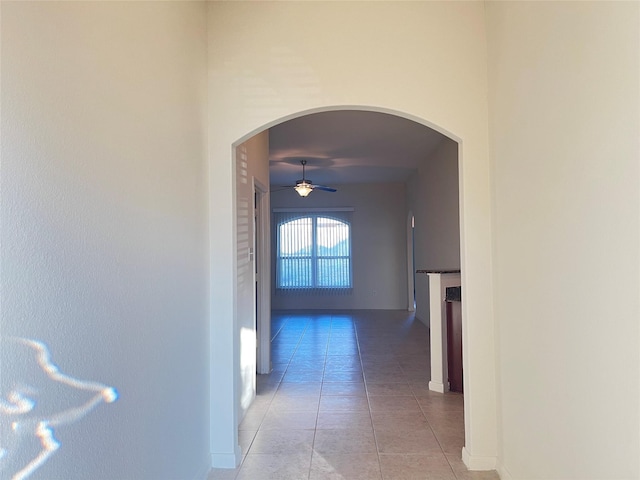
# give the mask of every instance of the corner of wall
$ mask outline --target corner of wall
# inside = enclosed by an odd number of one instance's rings
[[[496,469],[497,473],[501,480],[513,480],[513,476],[511,474],[501,462],[498,462],[498,466]]]
[[[415,316],[415,319],[419,321],[424,324],[428,329],[429,327],[429,319],[425,320],[421,317],[423,316]]]

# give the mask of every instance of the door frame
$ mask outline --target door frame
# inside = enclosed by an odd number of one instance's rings
[[[415,272],[414,249],[414,213],[409,209],[407,220],[407,296],[407,310],[414,313],[416,309],[415,302]]]
[[[255,300],[257,346],[256,369],[258,374],[267,374],[271,372],[271,270],[270,202],[269,188],[253,177],[254,205],[256,224],[254,230],[254,250],[255,254],[254,283],[256,285]]]

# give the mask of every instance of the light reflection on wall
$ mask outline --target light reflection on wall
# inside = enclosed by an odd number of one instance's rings
[[[241,393],[240,403],[242,408],[246,411],[254,399],[255,389],[256,363],[256,330],[242,327],[240,331],[240,372],[242,385],[248,385],[252,388],[245,388]]]
[[[39,341],[22,338],[2,339],[2,376],[0,386],[0,477],[15,480],[24,480],[42,466],[62,445],[55,437],[56,428],[79,421],[101,403],[112,403],[118,399],[118,393],[115,388],[97,382],[78,379],[62,372],[52,361],[50,352],[46,345]]]

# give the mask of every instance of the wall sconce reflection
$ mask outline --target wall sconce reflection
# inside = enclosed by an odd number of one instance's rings
[[[40,341],[22,338],[3,339],[2,346],[3,360],[0,390],[0,477],[5,478],[8,471],[12,480],[24,480],[39,468],[62,446],[55,436],[55,428],[75,422],[84,417],[101,403],[112,403],[118,399],[118,393],[115,388],[97,382],[78,379],[62,372],[52,361],[48,347]],[[44,394],[46,389],[47,404],[38,404],[38,398]],[[8,366],[7,358],[12,361]]]

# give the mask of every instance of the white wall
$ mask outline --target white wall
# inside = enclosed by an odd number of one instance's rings
[[[236,277],[237,291],[236,289],[238,328],[240,333],[239,342],[239,392],[240,397],[238,417],[240,422],[256,395],[256,379],[257,357],[256,342],[257,338],[256,317],[256,271],[255,262],[259,255],[256,251],[255,239],[254,196],[256,182],[266,190],[269,183],[269,134],[266,130],[244,142],[236,148],[236,209],[237,215],[236,232],[237,254]],[[265,225],[265,237],[269,239],[269,225]]]
[[[205,129],[206,113],[206,5],[189,2],[2,2],[1,117],[2,137],[2,290],[2,342],[12,335],[46,342],[61,372],[115,387],[121,395],[115,403],[101,403],[85,417],[55,430],[62,447],[29,479],[203,479],[208,466],[208,277]],[[7,348],[2,348],[2,395],[5,399],[14,380],[38,385],[36,413],[64,409],[89,399],[89,394],[75,395],[70,387],[58,390],[39,383],[40,377],[14,378],[27,367],[6,356]],[[11,450],[4,462],[27,461],[25,451],[38,443],[26,440],[17,452],[4,430],[2,446]]]
[[[445,139],[421,166],[417,174],[410,179],[407,188],[407,198],[408,206],[415,218],[414,245],[416,270],[460,270],[459,178],[458,173],[458,144],[450,139]],[[416,317],[429,326],[429,293],[428,278],[426,274],[417,274],[415,279],[416,295]]]
[[[216,373],[227,372],[212,383],[212,448],[214,462],[237,462],[235,362],[238,357],[234,305],[234,230],[233,144],[284,119],[307,112],[352,106],[405,114],[460,140],[461,254],[464,293],[466,462],[487,466],[496,458],[493,301],[497,320],[502,475],[506,478],[639,478],[638,431],[639,204],[638,199],[638,3],[482,2],[212,2],[206,6],[190,2],[15,2],[2,2],[2,234],[2,334],[33,337],[48,343],[61,370],[117,387],[122,395],[114,404],[101,404],[80,422],[58,430],[62,448],[33,478],[200,478],[206,461],[208,360],[207,331]],[[203,81],[208,60],[208,139],[211,281],[206,280]],[[485,24],[490,34],[489,90],[486,77]],[[3,358],[2,382],[19,370]],[[488,155],[487,118],[491,122],[492,165]],[[211,300],[211,330],[205,319],[207,295]]]
[[[487,96],[484,4],[476,2],[210,2],[208,20],[211,219],[218,232],[233,232],[232,144],[287,118],[324,109],[359,107],[399,113],[453,135],[461,144],[463,199],[461,207],[461,261],[465,294],[464,329],[465,343],[467,461],[479,467],[495,463],[496,441],[491,270],[490,205],[487,124]],[[233,277],[233,235],[219,234],[211,237],[212,291],[212,347],[223,363],[219,371],[233,371],[235,332],[233,326],[233,287],[227,280]],[[214,459],[227,464],[240,460],[232,440],[236,426],[228,419],[233,416],[232,377],[221,376],[212,402]]]
[[[503,479],[636,479],[640,477],[639,380],[639,278],[640,212],[639,197],[640,65],[640,4],[633,2],[491,2],[488,7],[491,134],[493,158],[496,317],[499,324],[499,357]]]
[[[293,189],[282,190],[271,193],[272,208],[303,208],[352,207],[352,257],[353,289],[351,295],[318,295],[275,293],[272,297],[272,308],[277,309],[407,309],[406,214],[406,195],[405,185],[400,183],[338,185],[335,193],[316,191],[305,198],[300,197]],[[271,262],[275,266],[275,256]]]

